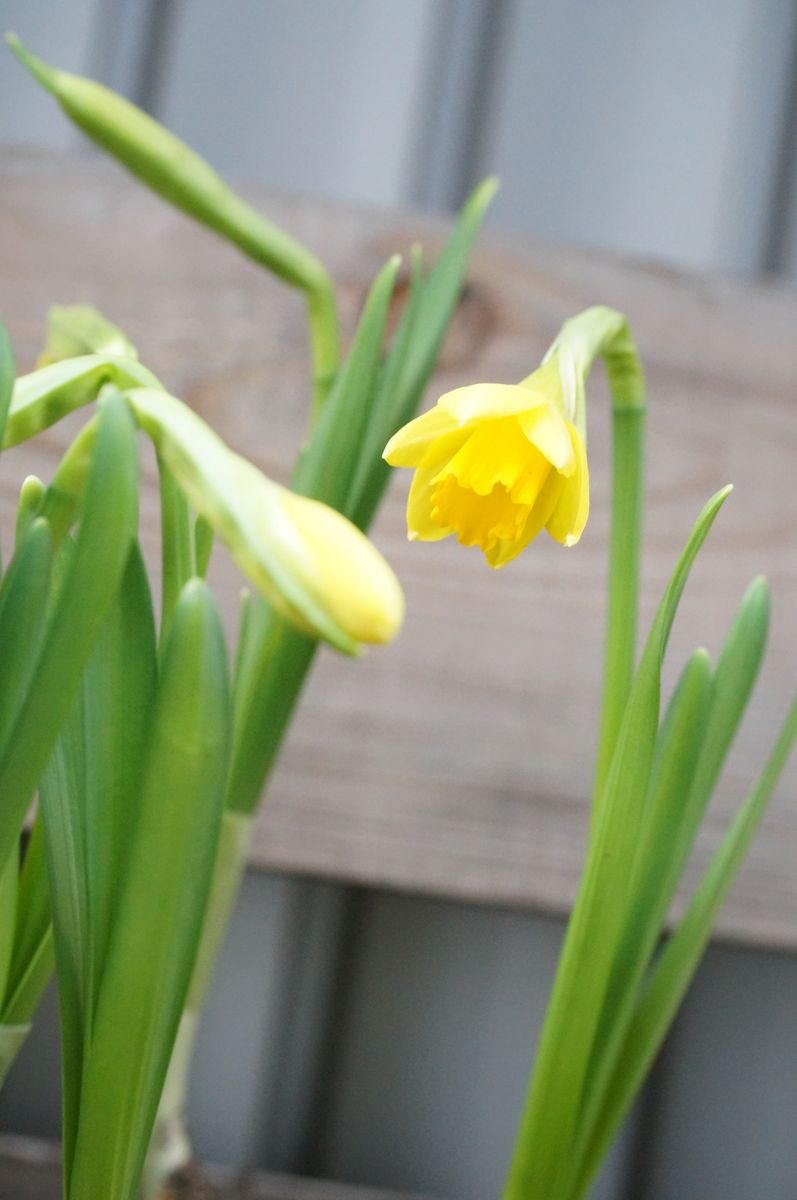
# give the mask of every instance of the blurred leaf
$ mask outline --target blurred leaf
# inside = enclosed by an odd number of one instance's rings
[[[15,375],[15,366],[12,346],[4,323],[0,319],[0,445],[4,444],[4,436],[9,409],[12,398]]]
[[[324,416],[313,432],[311,445],[299,461],[293,482],[301,491],[344,506],[345,513],[361,528],[367,530],[383,494],[391,471],[380,457],[385,444],[394,431],[413,416],[434,368],[439,350],[459,298],[474,237],[498,184],[488,179],[470,196],[438,261],[427,279],[421,281],[420,260],[415,255],[412,287],[392,345],[376,382],[376,394],[361,393],[360,400],[367,410],[361,444],[355,460],[342,474],[348,485],[327,488],[334,450],[327,448],[327,438],[336,446],[346,431],[333,426],[328,414],[334,399],[328,399]],[[233,761],[227,804],[239,812],[254,812],[265,782],[274,763],[318,643],[290,628],[257,597],[252,598],[251,607],[258,633],[249,632],[240,669],[236,673],[236,716]],[[335,387],[335,396],[342,396],[342,382]],[[362,335],[365,351],[372,335]]]
[[[764,770],[734,819],[699,886],[685,916],[660,955],[636,1009],[601,1105],[586,1157],[588,1166],[599,1164],[647,1073],[692,979],[709,939],[716,916],[734,879],[797,737],[797,703],[794,699]],[[580,1187],[568,1194],[575,1200],[583,1195],[589,1179],[586,1171]]]
[[[135,429],[129,410],[121,396],[111,396],[101,409],[95,448],[76,544],[59,591],[57,604],[50,618],[32,680],[13,730],[0,748],[0,792],[3,796],[4,821],[0,826],[0,861],[5,861],[15,845],[21,823],[71,707],[101,624],[114,598],[136,532],[138,469]]]
[[[292,480],[292,487],[299,493],[327,503],[344,512],[345,503],[370,415],[387,317],[400,259],[394,257],[382,268],[370,290],[350,352],[337,376],[307,445],[300,455]]]
[[[176,607],[147,738],[147,754],[133,831],[126,841],[124,870],[113,914],[113,928],[101,976],[91,1038],[83,1065],[79,1124],[74,1160],[66,1191],[68,1200],[93,1200],[102,1195],[131,1200],[136,1189],[193,966],[216,856],[228,760],[229,734],[229,702],[223,633],[209,592],[200,580],[187,584]]]
[[[112,356],[118,358],[138,359],[137,349],[123,331],[111,323],[93,306],[85,304],[67,306],[52,306],[48,313],[48,334],[44,349],[38,363],[40,367],[55,362],[91,354]]]
[[[17,921],[13,951],[5,997],[0,1018],[3,1024],[12,1025],[26,1024],[32,1018],[53,968],[53,957],[51,915],[46,869],[42,823],[40,812],[34,822],[25,853],[21,871],[17,905]]]
[[[622,924],[657,734],[662,660],[677,607],[692,565],[730,488],[715,494],[700,514],[659,606],[635,676],[602,799],[591,832],[586,864],[568,929],[536,1057],[534,1071],[505,1195],[507,1200],[548,1200],[566,1173],[593,1041]]]
[[[382,379],[389,398],[376,404],[384,416],[377,435],[375,426],[373,435],[363,447],[361,462],[369,467],[367,478],[362,467],[358,475],[356,493],[351,496],[347,513],[362,529],[369,526],[385,488],[391,470],[381,457],[385,445],[394,432],[414,416],[435,366],[442,343],[456,309],[465,277],[472,245],[486,210],[498,187],[497,179],[488,178],[477,187],[466,202],[440,258],[422,285],[420,296],[405,313],[407,329],[399,329]]]
[[[54,916],[64,1067],[64,1178],[70,1177],[80,1113],[82,1067],[90,1046],[100,983],[125,872],[129,846],[134,833],[157,674],[154,620],[146,572],[139,548],[134,542],[115,601],[99,633],[78,698],[41,785],[40,798],[45,824]]]

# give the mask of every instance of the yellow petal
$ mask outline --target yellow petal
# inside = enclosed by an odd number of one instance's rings
[[[460,425],[479,420],[513,416],[537,406],[548,403],[544,395],[531,395],[528,389],[520,385],[512,385],[489,383],[480,383],[459,388],[445,394],[438,400],[438,407],[456,419]]]
[[[547,405],[517,415],[516,419],[526,437],[558,471],[567,476],[571,475],[576,467],[576,459],[567,423],[554,407]]]
[[[282,504],[304,544],[296,557],[294,569],[303,575],[304,585],[319,605],[331,616],[333,621],[356,641],[381,644],[391,641],[400,629],[404,614],[404,595],[395,574],[367,537],[338,512],[325,504],[297,495],[282,487],[281,492]]]
[[[577,543],[585,527],[589,511],[589,477],[586,450],[583,440],[574,425],[568,423],[571,439],[577,462],[575,472],[565,480],[561,495],[546,526],[549,533],[555,540],[568,547]]]
[[[541,531],[546,525],[566,483],[565,477],[555,471],[551,471],[543,487],[520,535],[516,539],[499,541],[490,551],[484,552],[490,566],[497,569],[502,567],[516,557]]]
[[[561,408],[563,397],[563,389],[561,365],[556,355],[552,355],[547,361],[542,364],[520,382],[520,386],[538,395],[544,396],[549,402],[553,402]]]
[[[438,407],[435,407],[411,421],[396,432],[387,445],[382,456],[390,465],[400,467],[418,467],[434,440],[457,429],[457,422],[451,415]]]
[[[494,420],[487,420],[475,426],[456,453],[442,466],[438,480],[449,474],[455,476],[460,486],[485,497],[491,494],[497,485],[502,485],[516,503],[532,505],[550,470],[550,462],[525,436],[518,422],[513,417]]]
[[[451,533],[452,529],[441,525],[432,519],[434,480],[440,465],[436,463],[433,467],[421,467],[416,469],[410,489],[407,505],[407,535],[409,540],[435,541],[443,539]]]
[[[499,484],[487,495],[482,495],[470,489],[461,486],[454,475],[448,475],[434,487],[432,517],[444,528],[454,530],[460,543],[467,546],[478,545],[486,552],[502,539],[512,540],[518,537],[523,528],[529,512],[528,506],[516,504],[503,486]]]

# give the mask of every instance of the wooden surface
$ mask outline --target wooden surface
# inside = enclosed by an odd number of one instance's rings
[[[352,1187],[342,1184],[272,1174],[238,1173],[227,1171],[211,1171],[208,1176],[217,1189],[211,1200],[423,1200],[421,1196],[404,1194],[378,1189]],[[0,1135],[0,1196],[5,1200],[61,1200],[60,1151],[54,1143],[8,1135]],[[185,1196],[183,1200],[210,1200],[204,1192]]]
[[[606,391],[599,371],[589,387],[592,518],[580,547],[567,551],[543,539],[503,572],[490,572],[478,554],[450,542],[408,545],[402,517],[410,473],[397,472],[374,536],[403,579],[409,618],[399,642],[354,664],[325,653],[318,663],[259,820],[252,855],[257,866],[516,906],[562,912],[573,897],[583,852],[599,683],[608,499]],[[674,633],[669,682],[692,646],[705,643],[714,654],[748,579],[763,572],[773,581],[774,611],[769,655],[745,728],[699,843],[696,863],[701,866],[763,758],[797,680],[797,297],[774,288],[700,279],[578,251],[497,243],[484,237],[473,260],[470,286],[428,403],[443,389],[478,380],[516,381],[534,367],[564,318],[587,304],[604,302],[627,311],[646,364],[649,383],[648,512],[642,598],[646,622],[696,513],[710,493],[730,480],[737,486],[693,575]],[[34,362],[48,304],[91,300],[130,333],[148,365],[241,450],[282,480],[302,435],[307,409],[307,364],[302,306],[298,297],[103,163],[5,155],[0,164],[0,303],[25,370]],[[350,335],[369,280],[389,253],[419,239],[435,252],[444,228],[427,220],[320,206],[253,193],[269,213],[325,257],[339,286],[344,332]],[[725,937],[792,949],[797,947],[797,766],[793,763],[718,926]],[[7,530],[18,484],[28,470],[49,477],[67,436],[61,427],[4,458],[0,491]],[[232,626],[240,579],[218,553],[213,575]],[[157,546],[155,499],[151,484],[143,509],[143,540],[150,551]]]

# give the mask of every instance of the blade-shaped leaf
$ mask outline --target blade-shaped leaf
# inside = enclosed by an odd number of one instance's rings
[[[459,300],[473,243],[486,210],[498,187],[497,179],[487,178],[476,188],[466,202],[440,257],[421,288],[417,303],[406,316],[412,330],[407,345],[403,343],[401,327],[394,342],[395,362],[389,358],[382,384],[390,390],[389,400],[378,405],[385,415],[377,440],[375,436],[364,445],[362,459],[368,468],[368,474],[358,474],[356,491],[351,497],[347,514],[363,529],[369,528],[391,472],[381,456],[385,445],[396,430],[414,416],[436,364],[439,351]]]
[[[632,687],[607,782],[597,808],[579,892],[568,927],[536,1059],[535,1067],[505,1194],[505,1200],[548,1200],[566,1171],[590,1054],[622,921],[658,728],[661,664],[677,606],[695,557],[730,489],[722,489],[708,503],[700,514],[659,605]]]
[[[4,444],[4,434],[9,410],[12,398],[15,374],[15,366],[12,346],[4,323],[0,319],[0,445]]]
[[[394,257],[382,268],[370,290],[351,350],[335,381],[307,445],[301,454],[292,478],[292,487],[300,493],[325,502],[343,512],[371,408],[389,306],[399,265],[398,257]]]
[[[148,750],[133,834],[129,838],[124,876],[113,918],[113,930],[100,982],[91,1043],[84,1064],[79,1126],[74,1161],[66,1192],[68,1200],[93,1200],[100,1195],[129,1200],[135,1193],[193,966],[216,855],[228,761],[229,733],[229,700],[223,634],[209,591],[200,580],[187,584],[176,609],[166,649],[148,739]]]
[[[34,822],[25,852],[21,873],[17,904],[17,923],[12,957],[0,1021],[8,1025],[26,1024],[32,1017],[52,971],[53,961],[51,914],[47,879],[42,822],[40,812]]]
[[[11,853],[23,816],[38,785],[75,696],[98,631],[116,593],[136,530],[138,471],[135,425],[123,398],[112,396],[101,409],[98,431],[77,540],[50,619],[32,681],[10,737],[0,751],[0,793],[3,797],[5,819],[0,828],[0,862]]]
[[[154,620],[147,576],[138,546],[134,543],[115,601],[104,623],[83,680],[81,692],[40,787],[40,799],[45,825],[54,916],[64,1066],[64,1125],[63,1148],[65,1178],[69,1177],[73,1160],[80,1110],[83,1063],[91,1044],[95,1010],[118,899],[124,883],[128,846],[133,836],[157,672]]]
[[[579,1140],[586,1138],[633,1007],[638,989],[651,958],[713,787],[748,699],[763,657],[769,620],[769,589],[761,578],[749,586],[723,648],[710,690],[708,683],[708,661],[704,660],[701,677],[700,652],[692,659],[673,698],[658,740],[650,791],[641,828],[626,911],[625,928],[613,963],[592,1055],[585,1108],[579,1120]]]
[[[591,1178],[604,1156],[650,1067],[692,979],[709,939],[716,915],[734,879],[797,737],[797,702],[795,698],[783,724],[770,756],[758,780],[734,819],[699,886],[682,921],[662,952],[637,1007],[600,1108],[599,1117],[594,1128],[579,1184],[569,1195],[575,1200],[584,1195]]]
[[[470,196],[438,261],[427,279],[421,281],[416,258],[415,283],[372,397],[364,392],[360,399],[376,417],[368,417],[358,453],[352,443],[347,451],[354,463],[343,510],[361,529],[368,529],[391,473],[381,458],[382,449],[393,432],[414,414],[436,362],[438,353],[459,298],[473,241],[498,182],[486,179]],[[240,686],[236,686],[236,732],[228,804],[240,812],[254,812],[314,656],[318,643],[291,629],[256,596],[252,601],[260,631],[258,638],[249,636],[246,649],[247,665],[239,674]],[[293,483],[304,491],[329,500],[332,493],[322,494],[327,471],[327,448],[324,438],[338,435],[321,421],[313,432],[313,448],[299,463]],[[311,477],[310,467],[315,462],[319,478]]]

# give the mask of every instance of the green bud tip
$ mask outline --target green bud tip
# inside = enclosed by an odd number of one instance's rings
[[[17,58],[30,72],[39,83],[48,90],[55,93],[57,89],[57,80],[58,72],[30,53],[16,34],[8,31],[5,36],[5,40],[12,52]]]

